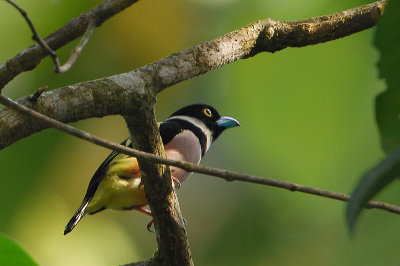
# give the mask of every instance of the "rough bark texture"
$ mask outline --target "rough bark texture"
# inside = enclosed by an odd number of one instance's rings
[[[171,55],[154,63],[145,66],[136,70],[107,78],[77,84],[51,91],[42,95],[36,104],[30,104],[26,98],[19,100],[23,104],[27,104],[37,111],[63,122],[71,122],[93,117],[98,117],[115,114],[125,115],[136,108],[135,101],[139,101],[142,96],[147,93],[157,93],[175,84],[202,74],[216,68],[243,58],[247,58],[264,51],[274,52],[287,47],[298,47],[336,39],[363,30],[367,29],[376,24],[388,1],[379,1],[372,4],[327,16],[291,22],[280,22],[269,19],[258,21],[247,26],[216,39]],[[5,109],[0,112],[0,149],[5,147],[46,127],[19,115],[12,111]],[[2,72],[0,67],[0,85]]]
[[[45,115],[65,123],[77,121],[93,117],[100,117],[108,115],[119,114],[123,115],[127,114],[140,113],[140,107],[143,99],[148,93],[152,93],[152,88],[153,82],[152,77],[145,72],[139,70],[93,81],[84,82],[56,89],[41,95],[36,102],[31,102],[28,96],[21,98],[18,102]],[[15,142],[16,141],[49,127],[27,116],[23,116],[17,112],[8,108],[0,110],[0,150]]]
[[[165,156],[154,113],[155,96],[161,91],[175,84],[237,60],[250,57],[264,51],[273,52],[289,47],[299,47],[334,40],[371,27],[376,24],[388,1],[383,0],[368,5],[331,15],[298,21],[284,22],[268,19],[255,22],[245,27],[216,39],[171,55],[159,61],[130,72],[106,78],[81,83],[57,89],[43,94],[36,102],[30,102],[27,96],[19,100],[20,103],[62,122],[72,122],[88,118],[116,114],[120,114],[124,116],[134,141],[138,149],[159,155]],[[161,265],[189,265],[193,264],[184,226],[169,172],[167,167],[139,160],[148,201],[153,213],[159,250],[152,260],[146,261],[144,265],[156,264]],[[95,19],[97,25],[101,25],[105,20],[138,0],[107,0],[87,13],[70,21],[67,25],[45,38],[50,47],[55,50],[83,34],[90,19]],[[0,150],[21,139],[48,127],[44,124],[5,107],[0,113]],[[47,54],[39,45],[33,45],[10,60],[0,67],[0,89],[20,73],[35,68]],[[227,172],[221,172],[219,176],[225,177]],[[297,191],[298,186],[289,188]]]
[[[56,50],[69,43],[75,39],[83,35],[91,19],[95,21],[97,27],[98,26],[102,25],[106,20],[122,11],[139,0],[106,0],[86,13],[82,14],[78,17],[74,18],[65,25],[45,38],[44,39],[51,49]],[[10,59],[3,65],[0,68],[0,90],[10,81],[22,72],[34,69],[48,54],[40,45],[36,43]]]
[[[154,262],[158,265],[193,265],[190,249],[178,202],[173,185],[169,169],[166,165],[154,164],[144,160],[138,159],[140,168],[142,172],[142,181],[144,185],[147,200],[152,211],[158,246],[158,252],[154,257]],[[125,117],[134,144],[137,149],[165,157],[165,152],[159,132],[154,110],[155,99],[147,99],[142,103],[143,109],[140,113]],[[152,188],[150,190],[145,188]]]
[[[181,52],[173,54],[151,65],[151,69],[155,72],[159,79],[160,91],[175,84],[193,77],[238,60],[254,56],[262,52],[275,52],[288,47],[301,47],[329,41],[344,37],[369,28],[375,25],[382,14],[387,4],[387,0],[382,0],[377,2],[331,15],[297,21],[283,22],[271,19],[260,20],[216,39],[199,45]]]

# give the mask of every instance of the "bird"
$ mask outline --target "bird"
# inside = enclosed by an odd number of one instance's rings
[[[123,210],[130,210],[134,209],[151,216],[151,211],[144,208],[147,204],[147,202],[141,180],[141,175],[137,158],[113,151],[103,162],[96,171],[90,181],[84,198],[80,206],[66,226],[64,231],[64,235],[70,233],[82,218],[87,214],[94,214],[106,209]],[[171,115],[163,122],[159,123],[159,129],[167,158],[177,160],[182,160],[198,165],[205,154],[212,144],[221,134],[226,129],[235,127],[240,125],[236,119],[225,116],[221,116],[215,108],[207,104],[192,104],[179,109]],[[191,173],[177,167],[170,166],[170,172],[176,188],[180,187],[181,183],[189,177]],[[128,138],[120,144],[129,147],[133,147],[131,139]],[[146,226],[150,230],[153,220]]]

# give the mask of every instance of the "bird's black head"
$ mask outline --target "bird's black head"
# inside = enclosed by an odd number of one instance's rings
[[[175,118],[184,117],[195,118],[192,123],[196,125],[196,119],[204,124],[208,130],[210,130],[212,137],[212,141],[215,141],[218,137],[225,129],[238,126],[240,125],[236,119],[229,117],[221,116],[217,110],[213,107],[209,105],[205,104],[194,104],[182,108],[173,113],[169,118]]]

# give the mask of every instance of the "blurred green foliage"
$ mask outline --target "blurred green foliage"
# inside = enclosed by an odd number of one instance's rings
[[[353,230],[357,218],[366,202],[372,198],[379,192],[393,181],[399,177],[400,165],[400,126],[399,119],[400,105],[399,101],[400,93],[400,83],[399,70],[398,66],[400,62],[400,50],[398,49],[400,41],[400,32],[395,28],[400,22],[398,14],[400,10],[400,2],[391,0],[385,10],[384,15],[379,21],[376,32],[374,42],[380,54],[380,58],[377,65],[379,72],[379,76],[386,81],[387,89],[381,93],[376,98],[376,118],[380,134],[381,143],[383,148],[388,155],[362,176],[353,193],[346,209],[346,217],[350,230]]]
[[[8,238],[2,235],[0,235],[0,265],[15,266],[22,266],[20,265],[28,266],[32,266],[37,265],[26,253],[20,246],[20,245],[16,243]]]
[[[202,164],[280,179],[345,193],[349,193],[361,174],[383,156],[374,116],[374,98],[385,86],[378,78],[375,64],[379,56],[372,45],[373,29],[340,40],[303,48],[289,49],[273,54],[264,54],[234,63],[168,89],[158,96],[157,111],[159,119],[163,120],[180,106],[196,102],[206,102],[216,107],[223,114],[237,118],[242,126],[225,134],[208,153]],[[202,265],[390,265],[398,263],[398,247],[400,243],[399,216],[378,211],[367,211],[359,226],[357,239],[349,239],[343,217],[345,203],[267,187],[236,182],[230,183],[211,177],[196,174],[184,183],[178,194],[184,217],[188,220],[187,228],[195,264]],[[0,153],[1,202],[0,209],[0,230],[23,244],[40,265],[109,265],[122,264],[150,257],[156,249],[155,236],[144,229],[149,218],[137,212],[117,212],[109,211],[86,217],[70,235],[63,237],[64,226],[79,205],[91,176],[110,151],[103,149],[53,130],[47,130],[10,146]],[[62,75],[55,75],[49,58],[34,71],[22,74],[8,85],[3,93],[14,98],[21,97],[46,84],[52,89],[69,84],[128,71],[164,57],[171,53],[214,38],[259,19],[270,17],[281,20],[294,20],[337,12],[367,3],[363,1],[330,1],[326,0],[284,1],[195,0],[179,1],[143,0],[106,23],[96,31],[72,70]],[[19,0],[19,4],[27,10],[43,37],[101,1],[53,0]],[[27,25],[16,11],[5,2],[0,1],[0,36],[8,36],[0,41],[0,62],[4,61],[32,43]],[[74,123],[77,127],[117,142],[126,138],[127,131],[121,118],[113,116]],[[399,185],[395,184],[377,199],[397,202]],[[65,59],[73,48],[73,43],[59,51],[60,56]]]
[[[400,3],[396,1],[391,1],[388,5],[387,9],[384,14],[384,17],[380,20],[375,38],[375,44],[381,55],[378,63],[379,73],[380,77],[386,81],[387,89],[377,97],[376,102],[377,122],[380,130],[382,146],[387,153],[391,151],[400,144],[400,128],[399,117],[400,103],[398,100],[400,97],[400,80],[399,73],[400,51],[399,47],[400,37],[400,31],[396,30],[396,26],[400,20],[398,14],[400,10]]]

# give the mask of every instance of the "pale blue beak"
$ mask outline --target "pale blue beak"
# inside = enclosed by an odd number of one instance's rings
[[[229,117],[224,116],[220,118],[216,121],[218,127],[225,128],[225,129],[228,128],[239,126],[240,126],[240,124],[236,119]]]

